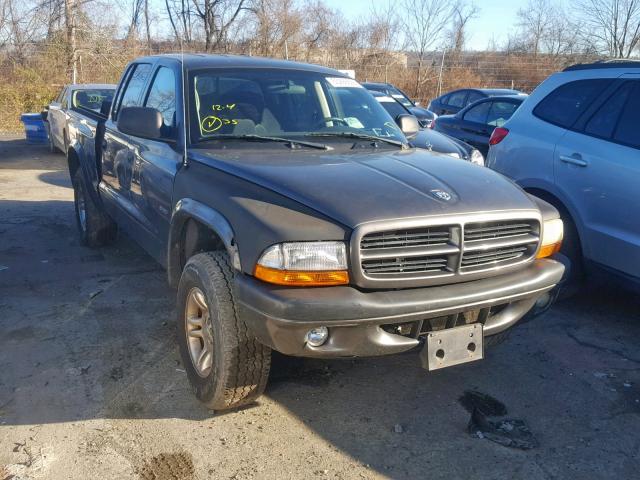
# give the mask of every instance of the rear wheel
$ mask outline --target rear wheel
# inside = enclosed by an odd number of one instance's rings
[[[197,398],[213,410],[224,410],[239,407],[253,402],[262,394],[267,384],[271,360],[271,350],[255,339],[238,313],[234,296],[233,273],[227,254],[222,252],[208,252],[195,255],[189,259],[183,271],[178,288],[177,303],[178,342],[182,360],[188,378]]]
[[[111,243],[115,240],[117,233],[117,226],[100,206],[94,202],[88,191],[80,170],[79,168],[73,177],[74,199],[77,226],[81,237],[81,242],[85,245],[92,247],[102,246]]]
[[[569,214],[565,211],[561,211],[561,216],[564,226],[564,236],[560,253],[567,257],[570,261],[569,272],[565,279],[562,287],[555,287],[560,291],[555,295],[561,298],[567,298],[575,294],[582,286],[585,277],[583,261],[583,257],[579,235],[575,224]]]

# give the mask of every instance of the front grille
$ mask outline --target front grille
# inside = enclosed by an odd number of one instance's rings
[[[506,220],[447,224],[443,225],[393,229],[369,232],[362,236],[359,242],[358,259],[365,286],[374,286],[376,280],[380,282],[389,281],[385,286],[395,288],[394,280],[413,280],[416,286],[425,280],[434,279],[434,283],[443,283],[442,277],[467,274],[509,266],[532,259],[537,249],[540,235],[540,225],[537,219],[508,219]],[[371,279],[374,284],[366,284]]]
[[[478,241],[490,239],[516,237],[531,234],[533,228],[530,222],[516,221],[507,221],[490,224],[484,223],[479,223],[469,224],[465,226],[465,242]]]
[[[433,227],[431,228],[422,228],[401,230],[377,232],[366,235],[362,238],[360,246],[361,250],[384,249],[402,247],[412,247],[429,246],[446,244],[450,239],[450,233],[448,228],[441,228]]]
[[[463,268],[489,264],[509,260],[513,260],[521,258],[526,254],[527,248],[526,246],[517,246],[519,247],[503,248],[496,248],[478,252],[465,252],[462,257],[461,266]]]
[[[384,274],[407,273],[417,273],[442,272],[446,270],[448,261],[447,257],[436,257],[424,256],[422,257],[403,257],[388,259],[364,260],[362,263],[362,268],[366,274]]]

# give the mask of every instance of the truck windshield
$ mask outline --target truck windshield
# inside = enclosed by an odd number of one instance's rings
[[[240,69],[232,70],[211,69],[196,72],[190,76],[190,100],[191,140],[195,143],[228,136],[238,137],[256,135],[295,139],[321,134],[329,137],[335,134],[336,138],[348,138],[345,133],[376,137],[406,144],[406,139],[390,116],[365,88],[351,78],[327,75],[315,72],[291,70]]]
[[[104,101],[112,101],[114,89],[76,89],[72,95],[72,106],[74,107],[92,110],[96,112],[100,112],[102,105]]]

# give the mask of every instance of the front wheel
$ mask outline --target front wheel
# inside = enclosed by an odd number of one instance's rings
[[[177,302],[178,343],[182,360],[190,383],[198,399],[213,410],[224,410],[238,407],[254,402],[263,392],[267,383],[271,360],[271,350],[257,341],[239,316],[234,296],[233,278],[234,274],[227,255],[222,252],[199,253],[189,259],[183,271],[178,287]]]

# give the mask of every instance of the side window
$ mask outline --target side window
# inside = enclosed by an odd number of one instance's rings
[[[550,123],[558,125],[565,128],[571,127],[579,117],[589,106],[595,99],[610,83],[610,79],[590,79],[570,82],[559,87],[552,92],[546,97],[534,108],[533,113],[539,118]]]
[[[621,87],[607,99],[603,105],[594,113],[585,126],[584,133],[593,136],[610,139],[629,96],[634,87],[633,82],[628,82]]]
[[[471,108],[466,112],[463,120],[482,124],[487,124],[487,118],[491,104],[491,102],[484,102]]]
[[[640,82],[636,82],[634,88],[629,97],[624,110],[618,122],[614,136],[614,140],[621,143],[640,149],[640,136],[638,133],[638,125],[640,125]]]
[[[487,118],[487,124],[494,126],[499,127],[503,126],[506,122],[513,114],[517,109],[519,105],[511,102],[496,101],[493,102]]]
[[[466,104],[469,105],[486,97],[479,93],[474,91],[470,91],[467,100]]]
[[[145,106],[155,108],[162,114],[163,120],[163,137],[168,138],[173,136],[176,120],[175,116],[176,108],[176,81],[174,73],[171,69],[164,67],[160,67],[157,71],[149,91],[145,104]]]
[[[140,106],[142,92],[149,76],[151,69],[151,64],[137,64],[130,75],[128,81],[116,110],[113,115],[114,119],[117,117],[117,112],[126,107],[135,106]]]
[[[451,106],[458,107],[462,108],[465,104],[465,100],[467,95],[467,90],[462,90],[464,91],[453,92],[455,93],[450,94],[447,104]]]

